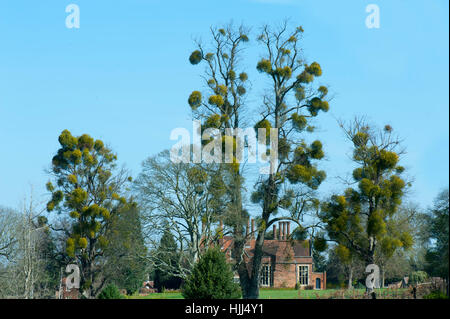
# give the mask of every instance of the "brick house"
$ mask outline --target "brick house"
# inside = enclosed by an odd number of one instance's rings
[[[314,261],[312,255],[310,240],[301,241],[290,239],[290,222],[280,222],[277,232],[277,226],[273,224],[273,229],[274,239],[264,241],[263,250],[264,252],[262,261],[261,278],[260,287],[287,288],[294,288],[298,282],[301,290],[309,286],[315,289],[326,289],[326,272],[314,272]],[[253,235],[251,236],[245,247],[244,256],[250,273],[250,265],[249,261],[252,259],[256,240]],[[219,243],[229,259],[231,260],[231,250],[233,239],[231,236],[224,236]],[[251,233],[254,234],[254,221],[252,218],[251,225]],[[238,277],[236,273],[235,279],[238,281]],[[250,225],[246,227],[249,229]]]

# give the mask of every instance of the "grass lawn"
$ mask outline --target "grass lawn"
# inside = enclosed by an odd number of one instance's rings
[[[129,299],[183,299],[181,292],[166,292],[164,293],[153,293],[146,296],[137,296],[139,295],[128,296]]]
[[[358,299],[362,298],[366,290],[364,289],[340,290],[336,289],[316,290],[288,290],[260,289],[260,298],[263,299],[325,299],[329,298],[338,299]],[[402,296],[406,289],[391,290],[387,289],[376,289],[377,298],[398,298]]]
[[[283,289],[260,289],[260,299],[305,299],[330,298],[337,298],[342,299],[342,294],[344,294],[344,298],[348,299],[352,299],[356,296],[362,296],[366,289],[342,290],[331,289],[323,290],[305,290]],[[164,293],[156,293],[145,296],[129,296],[130,299],[183,299],[183,298],[180,292],[168,292]],[[406,289],[391,290],[385,289],[376,289],[379,299],[381,296],[393,298],[401,298],[402,294],[405,293]]]

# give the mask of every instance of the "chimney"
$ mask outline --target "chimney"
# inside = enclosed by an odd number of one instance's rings
[[[246,234],[246,238],[248,238],[250,226],[250,220],[248,217],[247,221]]]
[[[220,220],[220,230],[222,233],[223,234],[224,227],[223,222],[224,221]]]
[[[273,227],[273,232],[274,240],[277,240],[277,234],[276,230],[277,232],[276,224],[274,224]]]
[[[254,237],[255,222],[253,218],[251,220],[251,238],[254,239],[255,235]]]
[[[290,234],[290,222],[286,222],[287,226],[287,231],[286,238],[287,240]]]

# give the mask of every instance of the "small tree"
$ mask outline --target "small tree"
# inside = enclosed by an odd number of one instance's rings
[[[147,262],[144,257],[147,253],[147,248],[145,247],[139,215],[139,207],[134,203],[125,206],[121,213],[111,218],[111,228],[106,232],[106,237],[109,243],[104,252],[105,262],[105,267],[102,275],[108,278],[110,282],[115,284],[119,287],[127,290],[127,294],[131,294],[139,289],[146,278],[147,272]]]
[[[209,248],[194,267],[193,271],[183,286],[182,291],[184,298],[189,299],[235,299],[240,298],[241,294],[238,285],[233,282],[233,273],[229,265],[226,261],[225,254],[216,248]]]
[[[156,288],[161,292],[166,288],[173,289],[178,289],[181,284],[181,278],[174,275],[174,269],[179,269],[179,257],[180,253],[177,248],[177,244],[168,226],[167,226],[165,231],[161,239],[160,244],[154,255],[158,261],[158,262],[155,266],[154,280]]]
[[[445,278],[448,280],[449,272],[449,193],[448,188],[440,193],[436,199],[433,207],[431,210],[429,217],[429,238],[431,245],[426,253],[426,270],[433,276],[437,276]]]
[[[98,296],[98,299],[122,299],[123,297],[120,293],[119,289],[114,284],[110,284],[104,288]]]

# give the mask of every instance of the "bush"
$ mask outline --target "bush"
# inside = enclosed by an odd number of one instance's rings
[[[365,282],[357,281],[356,281],[353,286],[356,289],[366,289],[366,287]],[[380,285],[381,287],[381,283],[380,281]]]
[[[229,265],[226,260],[225,254],[216,248],[209,248],[204,255],[202,255],[197,263],[194,267],[191,274],[182,287],[182,294],[184,298],[189,299],[235,299],[240,298],[241,294],[239,286],[233,282],[233,273]]]
[[[422,283],[426,281],[428,277],[428,275],[426,272],[422,271],[416,271],[412,273],[411,273],[409,277],[409,284],[414,285],[420,283]]]
[[[114,284],[110,284],[102,290],[100,294],[98,295],[98,299],[123,299],[124,297],[124,296],[120,294],[119,289]]]
[[[423,299],[448,299],[449,297],[445,294],[438,290],[436,291],[434,291],[427,295],[425,295],[424,294]]]

